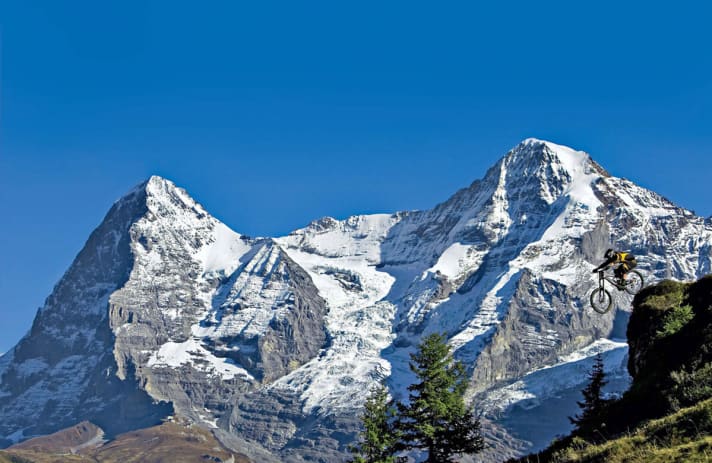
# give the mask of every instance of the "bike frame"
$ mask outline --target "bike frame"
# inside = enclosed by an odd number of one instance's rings
[[[625,289],[625,284],[623,285],[620,284],[615,280],[609,276],[605,276],[606,269],[602,270],[599,270],[598,274],[599,276],[599,287],[603,290],[605,285],[605,281],[607,281],[617,289],[621,291]]]

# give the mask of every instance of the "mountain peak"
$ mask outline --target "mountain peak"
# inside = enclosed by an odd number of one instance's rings
[[[153,175],[141,185],[145,189],[146,193],[150,196],[160,195],[176,191],[177,190],[182,190],[175,185],[172,181],[156,175]],[[184,194],[186,192],[183,190]]]
[[[152,185],[162,185],[169,184],[175,186],[173,182],[163,177],[154,174],[149,177],[145,182],[147,186]]]
[[[543,162],[548,164],[553,162],[560,165],[571,177],[576,177],[575,173],[597,174],[604,177],[610,177],[610,174],[591,158],[588,153],[549,141],[535,138],[527,138],[522,141],[510,151],[506,157],[525,158],[535,158]]]
[[[563,162],[573,163],[574,162],[579,163],[590,160],[590,156],[585,152],[576,150],[567,146],[558,144],[548,141],[535,138],[527,138],[519,143],[516,147],[511,150],[510,153],[525,153],[530,155],[541,156],[544,154],[557,158]]]
[[[549,143],[547,140],[539,139],[534,137],[530,137],[523,140],[518,144],[521,145],[539,145]]]
[[[595,210],[599,203],[592,191],[592,184],[607,173],[590,158],[589,154],[565,146],[534,138],[527,138],[513,148],[488,172],[486,179],[492,184],[496,185],[495,195],[499,197],[503,196],[532,198],[538,197],[551,204],[562,196],[567,196],[576,201],[581,202]]]
[[[581,151],[574,150],[573,148],[546,140],[530,137],[523,140],[519,143],[515,149],[522,147],[532,147],[541,148],[546,147],[552,151],[561,152],[570,152],[585,153]]]
[[[152,175],[146,180],[135,187],[126,194],[119,202],[132,202],[137,201],[141,203],[145,203],[149,210],[156,212],[159,210],[173,210],[177,209],[189,210],[200,217],[209,215],[205,209],[195,200],[194,200],[186,190],[175,185],[172,181],[157,175]]]

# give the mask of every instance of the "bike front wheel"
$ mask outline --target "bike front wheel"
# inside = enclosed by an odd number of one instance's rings
[[[610,309],[612,305],[612,298],[609,292],[602,288],[597,288],[591,293],[590,300],[591,305],[595,311],[601,314],[607,313]]]

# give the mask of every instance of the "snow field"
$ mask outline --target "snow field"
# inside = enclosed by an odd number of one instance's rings
[[[250,380],[255,380],[247,371],[228,360],[228,359],[216,357],[204,348],[198,339],[190,339],[181,343],[170,341],[161,345],[158,351],[153,353],[147,363],[147,367],[168,367],[177,368],[183,365],[189,364],[196,369],[214,375],[218,375],[224,379],[231,379],[236,376],[240,376]]]
[[[593,364],[596,354],[602,353],[604,361],[604,370],[607,374],[628,377],[626,364],[627,360],[628,346],[626,342],[605,339],[601,339],[567,356],[562,356],[556,364],[540,368],[529,373],[521,379],[503,387],[497,388],[489,392],[482,403],[483,411],[488,414],[496,414],[503,413],[513,406],[519,405],[525,408],[532,408],[547,398],[555,396],[558,392],[579,386],[587,381],[587,376]]]
[[[305,252],[288,246],[294,235],[277,240],[283,244],[290,257],[308,272],[321,295],[330,304],[326,320],[327,328],[332,339],[331,346],[324,354],[277,381],[269,387],[290,389],[299,392],[305,401],[304,412],[320,409],[329,410],[360,407],[368,390],[390,374],[390,364],[381,357],[381,351],[393,341],[392,323],[396,309],[394,305],[383,300],[390,290],[395,279],[388,274],[377,270],[375,266],[369,263],[370,259],[355,256],[351,253],[339,258],[326,257],[345,240],[342,234],[331,232],[320,235],[319,239],[309,236],[310,252]],[[329,275],[324,270],[342,270],[358,276],[360,283],[360,290],[346,289],[333,274]],[[362,256],[376,257],[380,237],[385,236],[385,230],[381,228],[375,238],[360,241],[357,247]],[[375,218],[376,223],[383,224],[383,216]],[[314,249],[316,242],[321,246]]]

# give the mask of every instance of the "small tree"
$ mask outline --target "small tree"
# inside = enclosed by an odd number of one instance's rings
[[[595,423],[600,416],[603,409],[607,401],[602,397],[602,389],[607,383],[605,376],[603,358],[600,352],[595,358],[591,371],[588,373],[589,383],[582,391],[584,397],[584,401],[577,401],[578,406],[581,408],[581,412],[574,417],[569,417],[570,422],[575,425],[577,430],[581,430],[586,428]]]
[[[389,399],[387,389],[383,384],[371,389],[371,393],[366,402],[364,412],[361,417],[364,429],[360,434],[361,439],[359,444],[350,448],[354,456],[353,463],[397,463],[402,460],[394,456],[398,439],[398,434],[394,426],[396,408]]]
[[[482,450],[484,445],[479,422],[465,404],[464,395],[467,385],[467,378],[463,364],[454,361],[445,337],[438,334],[432,334],[423,340],[417,353],[411,355],[410,368],[421,381],[408,387],[409,392],[409,405],[399,404],[399,427],[403,433],[401,445],[403,449],[422,449],[428,452],[427,463],[450,463],[455,455],[476,453]]]

